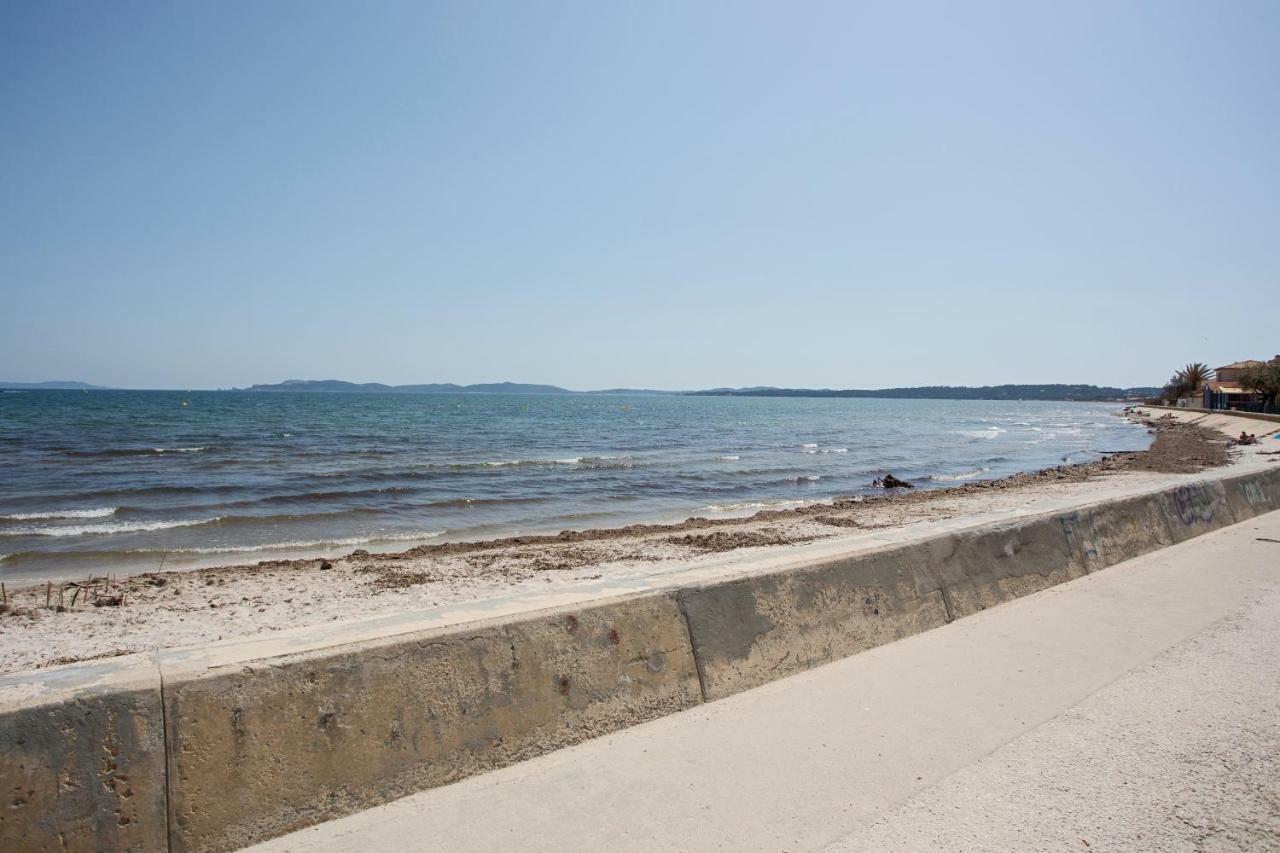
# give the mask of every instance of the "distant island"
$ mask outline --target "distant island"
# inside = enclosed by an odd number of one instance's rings
[[[935,386],[871,389],[796,389],[764,387],[734,389],[724,388],[684,393],[695,396],[807,397],[984,400],[1004,401],[1027,400],[1096,402],[1135,401],[1159,396],[1161,389],[1154,387],[1138,387],[1124,388],[1079,384],[1009,384],[1007,385],[972,387],[964,386]]]
[[[1148,386],[1124,388],[1086,384],[1011,384],[991,386],[932,386],[871,389],[812,389],[763,386],[676,391],[623,388],[577,391],[553,385],[505,382],[472,384],[438,383],[395,385],[374,382],[357,383],[340,380],[291,380],[228,390],[244,392],[416,394],[606,395],[699,396],[756,397],[936,399],[1006,401],[1030,400],[1084,402],[1129,402],[1159,398],[1162,389]],[[77,381],[49,381],[45,382],[0,382],[0,391],[33,390],[119,390]]]
[[[43,382],[0,382],[0,390],[110,390],[104,387],[76,381],[47,381]]]
[[[577,393],[557,386],[506,382],[463,385],[448,383],[415,384],[394,386],[381,383],[355,383],[338,380],[300,380],[292,379],[276,384],[255,384],[246,389],[232,389],[249,391],[292,392],[432,394],[449,393],[518,394],[568,394]]]
[[[255,392],[376,393],[418,394],[463,393],[496,394],[593,394],[775,397],[939,399],[1008,401],[1020,400],[1069,401],[1131,401],[1159,396],[1160,389],[1155,387],[1123,388],[1082,384],[1005,385],[973,387],[961,386],[934,386],[876,389],[797,389],[770,387],[724,388],[693,391],[662,391],[646,389],[612,389],[592,391],[575,391],[552,385],[503,382],[467,385],[448,383],[389,385],[378,383],[355,383],[338,380],[289,380],[273,384],[256,384],[245,390]]]

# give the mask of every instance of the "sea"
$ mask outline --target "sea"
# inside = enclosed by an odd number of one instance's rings
[[[1104,452],[1145,449],[1151,441],[1145,429],[1118,416],[1120,404],[872,399],[831,399],[624,395],[381,394],[256,392],[22,391],[0,393],[0,580],[33,580],[187,568],[279,558],[407,548],[418,544],[705,517],[726,517],[877,491],[870,482],[886,472],[930,489],[1100,457]]]

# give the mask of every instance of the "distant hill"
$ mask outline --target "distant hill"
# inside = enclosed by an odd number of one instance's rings
[[[1122,388],[1090,385],[1047,384],[1043,385],[1007,385],[972,387],[958,386],[933,386],[866,390],[798,389],[773,388],[718,389],[688,393],[697,396],[812,397],[924,399],[979,400],[1107,401],[1124,401],[1158,396],[1161,389],[1153,387]]]
[[[462,385],[451,383],[414,384],[393,386],[380,383],[355,383],[338,380],[288,380],[274,384],[256,384],[245,390],[250,391],[289,392],[317,392],[426,394],[443,393],[557,394],[570,394],[574,392],[556,386],[505,382]]]
[[[47,381],[34,383],[12,382],[0,382],[0,389],[9,390],[110,390],[104,387],[76,381]]]

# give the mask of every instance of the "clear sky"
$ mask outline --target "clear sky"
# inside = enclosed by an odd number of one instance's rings
[[[74,379],[125,387],[222,387],[303,377],[392,382],[542,381],[575,388],[755,385],[842,387],[1019,382],[1158,384],[1189,359],[1218,363],[1280,353],[1280,2],[790,3],[59,2],[6,0],[0,13],[0,380]]]

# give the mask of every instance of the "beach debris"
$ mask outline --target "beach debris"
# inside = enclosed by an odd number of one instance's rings
[[[334,567],[331,562],[327,560],[322,560],[318,568],[322,571],[326,571],[330,570]]]
[[[914,485],[906,481],[900,479],[891,474],[886,474],[883,478],[877,478],[871,483],[872,487],[891,489],[896,488],[915,489]]]
[[[93,602],[94,607],[118,607],[123,605],[124,601],[123,595],[109,596],[104,595],[96,597]]]
[[[809,542],[822,537],[816,535],[794,534],[775,528],[763,528],[757,531],[717,531],[706,534],[688,535],[669,538],[665,540],[671,544],[687,547],[703,553],[726,552],[742,548],[800,544]]]

